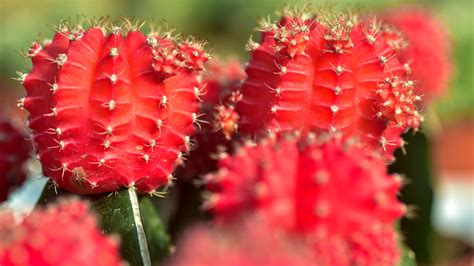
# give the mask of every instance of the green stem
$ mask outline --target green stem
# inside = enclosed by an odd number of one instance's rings
[[[116,234],[120,236],[121,242],[121,256],[125,260],[132,266],[150,266],[166,259],[170,253],[170,238],[156,209],[150,198],[146,196],[138,196],[135,187],[131,187],[110,193],[84,196],[80,197],[91,202],[93,208],[97,214],[99,226],[104,234]],[[69,196],[73,194],[55,187],[48,184],[46,185],[40,198],[36,204],[44,205],[55,201],[58,197],[65,196]]]
[[[143,225],[138,200],[135,188],[132,185],[128,190],[130,200],[132,208],[135,226],[137,233],[140,251],[141,256],[144,266],[151,266],[151,260],[148,248],[146,236]]]

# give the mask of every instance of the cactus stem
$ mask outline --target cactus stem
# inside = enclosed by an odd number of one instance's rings
[[[143,263],[144,266],[151,266],[151,260],[148,248],[148,246],[140,212],[138,200],[135,188],[133,185],[129,187],[128,191],[131,204],[136,228],[137,232],[140,249],[140,252]]]

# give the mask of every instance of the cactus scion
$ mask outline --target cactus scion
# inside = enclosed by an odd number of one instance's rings
[[[405,47],[405,41],[399,33],[373,17],[359,19],[351,15],[338,15],[331,13],[285,12],[279,22],[274,24],[266,22],[261,25],[262,41],[258,44],[249,45],[251,52],[251,59],[246,69],[248,77],[241,88],[243,97],[236,107],[240,117],[239,128],[244,133],[257,136],[267,132],[288,132],[295,131],[319,133],[342,133],[345,137],[357,137],[367,149],[380,153],[388,160],[393,159],[393,150],[404,144],[399,135],[390,134],[391,139],[387,135],[390,127],[397,127],[401,133],[413,127],[417,129],[422,118],[415,105],[418,96],[414,93],[415,83],[411,81],[405,63],[398,55]]]
[[[200,71],[208,57],[201,49],[201,44],[189,41],[179,41],[166,34],[151,33],[147,36],[133,26],[123,29],[109,25],[110,32],[105,31],[105,26],[94,26],[86,30],[79,28],[61,27],[51,42],[43,47],[35,43],[30,50],[33,68],[23,81],[27,94],[22,104],[30,113],[29,124],[44,173],[65,189],[82,194],[97,193],[113,191],[125,186],[135,186],[139,192],[150,192],[171,182],[173,168],[182,161],[183,156],[190,148],[193,125],[197,116],[197,97],[194,92],[194,87],[200,87]]]

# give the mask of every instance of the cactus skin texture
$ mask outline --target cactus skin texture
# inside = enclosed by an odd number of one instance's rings
[[[219,161],[220,171],[206,177],[207,189],[211,192],[207,204],[216,217],[218,223],[228,223],[249,212],[255,212],[266,219],[273,228],[299,235],[308,241],[313,246],[320,265],[395,265],[399,257],[397,235],[394,225],[395,221],[404,215],[407,208],[396,199],[402,180],[396,176],[387,174],[384,162],[378,158],[367,154],[363,148],[336,138],[320,142],[311,134],[306,141],[265,139],[258,145],[247,145],[237,150],[233,157],[228,156]]]
[[[51,204],[43,209],[35,210],[16,226],[12,213],[6,210],[0,213],[0,264],[6,266],[35,265],[39,266],[54,265],[62,265],[77,266],[82,265],[101,266],[108,266],[121,265],[119,254],[119,244],[117,239],[104,236],[97,227],[95,216],[89,213],[89,204],[75,198],[59,200],[57,204]]]
[[[234,59],[224,62],[215,60],[209,61],[206,68],[207,72],[204,76],[204,81],[205,87],[198,89],[197,93],[201,94],[200,111],[202,115],[199,119],[206,122],[201,125],[193,138],[196,142],[183,167],[177,171],[180,178],[189,179],[197,178],[201,175],[217,170],[217,160],[218,154],[231,148],[230,141],[232,136],[238,129],[238,115],[235,110],[235,105],[241,98],[238,88],[245,77],[245,73],[239,61]]]
[[[384,13],[384,19],[403,33],[408,42],[408,47],[399,55],[406,61],[411,62],[410,65],[413,77],[419,85],[415,87],[415,92],[420,95],[423,95],[422,102],[424,106],[428,105],[431,101],[443,95],[448,87],[452,72],[451,44],[449,34],[443,23],[427,10],[420,7],[411,6],[413,7],[404,7]]]
[[[29,157],[29,155],[31,144],[25,140],[25,136],[21,132],[13,123],[10,119],[3,117],[0,113],[0,202],[6,200],[10,190],[14,187],[20,186],[26,178],[26,174],[23,168],[23,164]]]
[[[368,149],[377,151],[389,160],[393,159],[393,151],[404,144],[399,135],[412,127],[417,129],[422,118],[416,108],[415,102],[421,98],[413,93],[416,83],[410,80],[408,64],[400,59],[398,55],[405,47],[402,35],[373,17],[358,19],[348,15],[334,16],[322,14],[285,12],[281,20],[275,24],[268,22],[261,23],[262,39],[260,43],[250,41],[247,47],[251,53],[251,59],[246,69],[248,77],[241,88],[243,98],[236,107],[240,118],[239,129],[245,134],[258,135],[267,131],[274,132],[290,132],[296,130],[304,132],[327,133],[343,132],[346,137],[357,137]]]
[[[187,232],[182,239],[178,242],[177,251],[166,265],[171,266],[191,265],[194,266],[216,266],[220,265],[233,266],[278,266],[282,265],[295,266],[306,266],[317,265],[310,250],[300,241],[283,234],[277,234],[261,220],[254,217],[247,217],[239,223],[223,226],[196,226]]]
[[[190,41],[177,41],[168,34],[151,33],[147,36],[139,31],[139,27],[129,26],[127,30],[108,25],[112,30],[107,34],[104,26],[94,26],[84,31],[79,28],[61,27],[51,42],[44,46],[34,43],[28,52],[34,67],[22,80],[28,96],[19,103],[30,113],[29,121],[37,151],[45,175],[50,177],[61,187],[70,191],[82,194],[109,192],[124,186],[134,185],[140,192],[153,192],[159,187],[171,183],[174,166],[182,161],[184,153],[189,150],[195,122],[198,116],[197,111],[198,96],[193,88],[201,86],[199,73],[208,57],[201,49],[201,44]]]

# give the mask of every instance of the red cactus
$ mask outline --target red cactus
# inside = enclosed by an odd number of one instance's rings
[[[397,201],[397,196],[401,183],[399,177],[387,175],[385,164],[356,145],[333,139],[318,144],[310,134],[308,141],[280,140],[269,139],[256,146],[246,146],[237,151],[235,156],[223,158],[219,161],[220,171],[207,178],[208,183],[207,188],[213,193],[207,204],[221,222],[231,221],[249,211],[254,211],[266,218],[273,227],[296,233],[305,237],[314,247],[317,256],[323,265],[394,265],[398,259],[397,236],[393,223],[405,213],[405,207]]]
[[[383,15],[385,20],[399,29],[404,35],[408,42],[408,48],[402,51],[400,56],[404,60],[410,63],[413,79],[419,84],[415,88],[416,93],[423,96],[423,104],[426,105],[431,101],[442,95],[446,91],[452,72],[450,37],[447,31],[441,22],[426,10],[420,7],[405,7],[393,10]]]
[[[207,58],[196,43],[188,42],[178,43],[167,34],[161,35],[152,33],[147,36],[133,27],[123,36],[120,28],[110,26],[112,30],[109,34],[104,33],[104,27],[95,26],[87,30],[61,28],[50,43],[43,47],[34,43],[29,54],[33,63],[33,70],[22,78],[28,96],[20,103],[30,112],[29,123],[45,175],[50,177],[63,188],[78,193],[98,193],[116,190],[123,186],[135,185],[140,192],[151,192],[170,181],[174,165],[182,160],[183,152],[189,150],[190,136],[194,131],[193,124],[197,122],[197,95],[195,89],[200,87],[199,72]]]
[[[6,200],[9,192],[12,188],[21,185],[26,178],[26,174],[23,168],[23,164],[28,158],[31,145],[25,138],[18,128],[16,128],[12,121],[0,115],[0,202]]]
[[[42,266],[49,265],[69,265],[73,266],[86,265],[102,265],[106,266],[121,265],[119,254],[118,243],[116,239],[107,237],[101,234],[96,225],[96,218],[89,213],[89,207],[87,203],[75,199],[59,200],[56,205],[50,205],[46,208],[33,211],[31,215],[24,218],[17,226],[13,221],[12,213],[4,210],[0,215],[0,264],[5,266],[34,265]]]
[[[226,139],[230,139],[233,134],[238,130],[238,115],[235,111],[235,105],[241,100],[242,96],[238,90],[241,83],[245,79],[245,74],[240,64],[237,60],[231,60],[223,65],[223,63],[215,62],[209,65],[209,71],[207,79],[207,92],[204,98],[204,102],[203,107],[204,111],[213,116],[209,121],[212,121],[211,125],[215,131],[219,131]]]
[[[235,59],[231,59],[230,61],[224,62],[214,60],[209,62],[207,68],[208,72],[206,76],[206,84],[205,93],[203,93],[203,104],[209,104],[216,105],[221,104],[237,89],[239,84],[245,77],[245,73],[239,61]]]
[[[197,94],[201,94],[200,98],[202,101],[200,105],[200,112],[203,116],[200,119],[207,122],[200,125],[200,130],[195,134],[196,144],[194,148],[190,153],[188,158],[182,169],[180,169],[179,176],[186,178],[194,178],[212,171],[216,170],[216,155],[229,146],[229,141],[231,137],[238,129],[238,115],[234,109],[236,103],[242,98],[238,91],[238,86],[245,77],[245,73],[237,60],[231,60],[226,63],[222,63],[218,61],[210,61],[207,67],[208,71],[204,77],[205,87],[200,89],[196,88]]]
[[[316,265],[308,248],[295,240],[284,235],[275,233],[270,227],[266,227],[261,221],[247,218],[244,222],[239,224],[239,226],[234,225],[222,227],[210,227],[200,226],[196,227],[187,233],[184,238],[178,244],[177,251],[167,265],[177,265],[210,266],[215,265],[238,266],[258,266],[262,265],[273,266],[283,265],[294,266],[298,265],[305,266]]]
[[[206,203],[207,207],[211,207],[218,220],[229,221],[235,220],[236,216],[241,214],[244,209],[254,210],[261,213],[271,221],[278,221],[278,227],[285,228],[291,228],[295,222],[295,217],[294,213],[289,214],[294,197],[294,191],[297,173],[297,167],[298,149],[293,141],[287,141],[276,143],[272,140],[265,140],[259,146],[249,142],[247,147],[237,150],[234,156],[223,156],[218,163],[218,173],[205,176],[206,187],[212,194]],[[277,163],[283,158],[287,158],[288,163]]]
[[[388,160],[393,158],[392,151],[404,143],[398,135],[395,139],[387,139],[387,128],[397,127],[401,133],[412,127],[416,128],[422,119],[415,107],[415,102],[418,98],[413,92],[415,84],[409,80],[407,65],[397,55],[404,47],[404,41],[399,34],[374,18],[358,20],[352,17],[343,15],[333,18],[318,14],[310,17],[306,14],[298,15],[286,13],[277,25],[266,22],[262,24],[262,41],[258,44],[252,42],[249,46],[252,57],[246,71],[248,77],[241,89],[243,98],[236,107],[240,118],[239,128],[243,133],[258,134],[266,131],[277,132],[285,132],[297,130],[305,132],[342,132],[346,136],[359,138],[367,148],[381,152]]]

